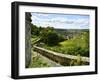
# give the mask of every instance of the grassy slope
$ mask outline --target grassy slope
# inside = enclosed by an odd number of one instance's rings
[[[61,53],[66,54],[76,55],[87,56],[88,58],[89,55],[88,50],[89,52],[89,48],[88,45],[89,47],[89,42],[86,40],[88,40],[88,36],[87,38],[88,34],[86,33],[81,34],[83,35],[78,35],[73,38],[73,39],[62,41],[64,42],[60,42],[58,46],[52,46],[44,45],[43,47],[50,50]]]

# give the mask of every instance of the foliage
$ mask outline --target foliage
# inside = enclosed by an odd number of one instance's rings
[[[66,40],[64,36],[60,34],[58,34],[59,40],[58,38],[59,42],[65,41]]]
[[[36,41],[40,39],[40,37],[32,35],[31,41],[31,45],[33,45]]]
[[[33,51],[32,52],[32,58],[29,68],[31,68],[35,67],[33,68],[38,67],[50,67],[52,65],[50,65],[45,61],[38,55]],[[37,55],[37,56],[36,57],[36,55]]]
[[[38,37],[39,33],[39,28],[35,25],[32,24],[31,27],[31,34],[33,35],[37,35]]]
[[[52,46],[56,45],[60,42],[65,40],[64,36],[57,33],[54,29],[54,28],[49,26],[45,28],[41,27],[37,27],[36,25],[32,24],[31,25],[31,33],[33,37],[35,36],[39,36],[41,38],[41,42],[43,42],[48,45]]]
[[[58,37],[57,33],[53,32],[48,32],[46,39],[46,43],[51,46],[56,45],[57,45],[59,41],[59,37]]]
[[[74,66],[77,65],[75,66],[81,65],[85,65],[86,63],[82,61],[81,60],[81,56],[79,55],[77,55],[77,60],[71,60],[69,64],[70,66]]]
[[[52,46],[46,45],[43,46],[44,48],[57,52],[65,54],[77,55],[75,56],[79,55],[89,57],[89,37],[86,37],[90,35],[88,35],[89,31],[88,33],[84,32],[80,35],[75,36],[73,39],[66,40],[62,42],[59,43],[59,45]]]
[[[54,28],[50,27],[48,27],[44,29],[41,31],[41,40],[46,44],[50,46],[53,46],[58,44],[60,42],[58,41],[63,39],[62,38],[60,39],[61,36],[59,36],[57,32],[55,32]]]

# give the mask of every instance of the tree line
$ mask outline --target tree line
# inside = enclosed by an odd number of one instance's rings
[[[31,26],[31,35],[39,36],[41,38],[41,42],[42,42],[50,46],[56,45],[60,42],[65,40],[64,36],[63,36],[55,31],[54,28],[49,26],[45,28],[40,26],[40,27],[37,26],[33,24]]]

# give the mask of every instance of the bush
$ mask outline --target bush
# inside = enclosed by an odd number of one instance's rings
[[[47,44],[51,46],[56,45],[58,44],[59,40],[59,38],[56,32],[51,32],[53,31],[49,32],[48,33],[46,37],[46,42],[45,40],[46,44]]]
[[[64,37],[60,35],[51,27],[46,27],[48,28],[45,28],[40,32],[41,36],[41,41],[50,46],[52,46],[56,45],[60,42],[64,40]]]
[[[64,36],[62,35],[58,35],[59,37],[59,42],[61,42],[65,40]]]

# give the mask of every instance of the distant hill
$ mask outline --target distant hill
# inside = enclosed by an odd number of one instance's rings
[[[62,35],[67,39],[72,38],[76,35],[78,34],[82,34],[84,32],[89,32],[89,29],[55,29],[56,32]]]

